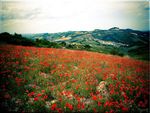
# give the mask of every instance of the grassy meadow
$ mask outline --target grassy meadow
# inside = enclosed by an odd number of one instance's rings
[[[90,52],[77,50],[60,49],[48,48],[42,48],[26,46],[4,45],[0,45],[0,100],[1,100],[0,104],[1,110],[9,112],[57,112],[61,113],[66,112],[87,112],[110,113],[123,113],[127,112],[140,113],[149,113],[149,82],[149,61],[141,61],[129,58],[103,54],[94,52]]]

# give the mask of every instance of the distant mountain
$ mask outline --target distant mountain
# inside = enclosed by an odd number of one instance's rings
[[[64,48],[79,49],[87,50],[92,51],[105,53],[112,54],[116,54],[122,56],[127,55],[140,59],[149,59],[149,46],[150,38],[149,36],[150,32],[148,31],[140,31],[129,29],[121,29],[117,27],[114,27],[107,30],[104,30],[96,29],[92,31],[73,31],[54,33],[50,33],[30,34],[22,34],[22,36],[35,41],[38,46],[45,46],[43,45],[48,44],[44,47],[55,47],[54,45],[57,43],[58,45],[56,46],[60,47],[64,46]],[[47,41],[51,42],[51,46],[48,45],[50,43],[46,42]],[[44,40],[45,41],[40,41],[40,40]]]
[[[130,29],[120,29],[117,27],[113,27],[115,28],[111,28],[108,30],[102,30],[96,29],[92,31],[72,31],[56,33],[51,33],[33,34],[29,34],[23,35],[23,36],[34,39],[45,39],[49,41],[63,41],[73,43],[71,42],[82,43],[90,44],[90,43],[95,45],[104,44],[108,45],[110,44],[116,46],[131,46],[139,44],[144,44],[144,45],[149,43],[149,32],[139,31],[134,30]]]

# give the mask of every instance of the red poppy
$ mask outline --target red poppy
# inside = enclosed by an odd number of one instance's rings
[[[59,74],[60,77],[64,76],[62,75],[64,74]]]
[[[57,108],[57,104],[55,103],[51,105],[51,110],[55,110]]]
[[[88,86],[87,88],[86,86],[86,90],[89,90]]]
[[[94,113],[98,112],[97,111],[96,108],[93,108]]]
[[[5,100],[6,99],[10,99],[11,97],[8,93],[4,95]]]
[[[38,101],[39,100],[37,96],[36,98],[35,96],[34,101]]]
[[[90,83],[86,82],[84,83],[87,85]]]
[[[48,97],[46,94],[43,98],[43,99],[47,99]]]
[[[93,95],[92,98],[92,100],[96,101],[97,100],[97,96]]]
[[[101,102],[98,102],[98,106],[101,106]]]
[[[122,107],[122,111],[125,112],[129,111],[128,110],[128,108],[124,107]]]
[[[139,107],[145,107],[144,101],[143,103],[141,100],[138,104]]]
[[[36,93],[32,92],[27,95],[30,97],[34,95]]]
[[[44,91],[46,90],[42,90],[42,93],[46,92]]]
[[[72,104],[68,103],[66,103],[66,107],[67,107],[71,110],[73,110],[73,108]]]
[[[42,96],[42,94],[37,94],[38,97]]]
[[[86,106],[82,103],[78,103],[77,107],[79,108],[77,109],[84,109],[85,107]]]

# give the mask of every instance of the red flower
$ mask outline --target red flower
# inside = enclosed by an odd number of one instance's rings
[[[73,106],[69,103],[66,103],[66,107],[67,107],[71,110],[73,110]]]
[[[11,97],[8,93],[4,95],[5,100],[6,99],[10,99]]]
[[[44,91],[46,90],[42,90],[42,93],[46,92]]]
[[[51,110],[55,110],[57,108],[57,104],[56,103],[52,104],[51,109]]]
[[[94,94],[92,97],[92,100],[96,101],[97,99],[97,98]]]
[[[96,108],[93,108],[94,113],[98,112],[96,110]]]
[[[62,75],[64,74],[59,74],[60,77],[64,76]]]
[[[34,101],[38,101],[38,97],[36,97],[35,96]]]
[[[86,82],[84,83],[87,85],[90,83]]]
[[[49,97],[46,95],[42,98],[47,99]]]
[[[110,110],[109,113],[115,113],[114,110]]]
[[[62,102],[62,98],[57,99],[61,102]]]
[[[61,108],[58,108],[56,109],[58,113],[63,113]]]
[[[82,103],[78,103],[77,107],[79,108],[77,109],[84,109],[85,107],[86,106]]]
[[[78,90],[80,86],[80,84],[76,86],[76,90]]]
[[[100,100],[103,98],[100,94],[99,96],[98,96]]]
[[[128,108],[124,107],[122,107],[122,111],[125,112],[129,111],[128,110]]]
[[[31,54],[29,52],[25,52],[24,55],[25,56],[27,57]]]
[[[42,94],[37,94],[38,97],[42,96]]]
[[[82,102],[81,107],[83,110],[85,107],[85,106]]]
[[[67,77],[70,77],[71,75],[67,73],[65,73],[66,78]]]
[[[144,101],[143,103],[141,100],[138,104],[139,107],[145,107]]]
[[[108,101],[106,101],[104,105],[104,107],[108,106],[112,106],[112,103]]]
[[[98,102],[98,106],[101,106],[101,102]]]
[[[27,95],[30,97],[34,95],[34,92],[32,92]]]
[[[80,97],[76,97],[76,99],[79,103],[81,99]]]
[[[20,86],[22,81],[22,79],[17,77],[16,76],[15,80],[18,86]]]
[[[73,78],[72,83],[76,83],[78,81],[74,79]]]

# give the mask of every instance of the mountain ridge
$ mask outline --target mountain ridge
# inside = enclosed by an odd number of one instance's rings
[[[51,42],[56,42],[60,43],[63,42],[71,44],[82,45],[89,45],[90,47],[97,48],[95,49],[101,52],[106,50],[103,48],[107,48],[108,52],[111,47],[116,49],[116,48],[120,50],[124,54],[132,54],[134,57],[135,53],[137,55],[143,54],[141,55],[148,54],[149,52],[149,46],[150,38],[149,36],[150,32],[148,31],[142,31],[129,29],[121,29],[117,27],[113,27],[107,30],[96,29],[91,31],[72,31],[64,32],[52,33],[48,33],[36,34],[30,37],[26,36],[29,38],[35,39],[40,38],[45,39]],[[92,51],[96,51],[94,50],[92,49]],[[139,52],[136,51],[139,50]],[[145,56],[149,57],[148,56],[148,55]],[[143,50],[144,47],[144,52]],[[105,50],[102,50],[103,49]]]
[[[86,50],[91,51],[104,53],[118,55],[122,56],[127,55],[129,55],[133,57],[142,57],[142,59],[148,59],[149,61],[149,46],[150,38],[149,36],[150,32],[144,31],[140,31],[129,29],[121,29],[117,27],[114,27],[107,30],[96,29],[92,31],[73,31],[54,33],[48,33],[28,34],[22,34],[23,37],[25,37],[30,40],[32,40],[35,42],[29,41],[26,42],[30,42],[34,43],[30,45],[35,45],[39,47],[50,47],[74,49]],[[20,35],[18,37],[15,33],[15,37],[16,41],[17,39]],[[27,45],[29,45],[25,42],[22,43],[24,43]]]
[[[112,42],[111,46],[112,45],[116,46],[129,46],[136,45],[136,43],[141,44],[149,44],[149,32],[145,31],[140,31],[129,29],[119,29],[118,27],[114,27],[107,30],[104,30],[96,29],[92,31],[70,31],[66,32],[52,33],[44,33],[38,34],[22,35],[24,36],[33,39],[45,39],[49,41],[57,42],[59,41],[70,42],[70,43],[74,42],[78,43],[90,41],[94,41],[95,43],[104,44],[108,44],[108,45]],[[88,42],[87,44],[89,44]],[[116,44],[113,44],[114,43]]]

